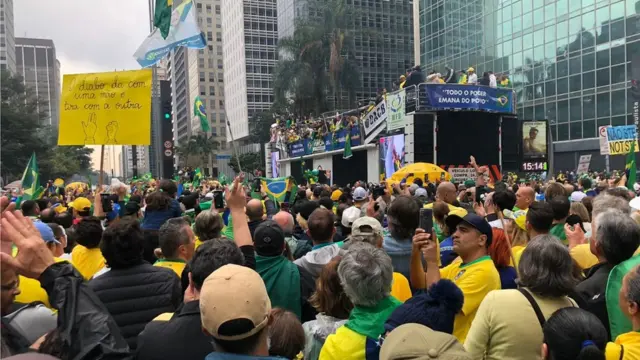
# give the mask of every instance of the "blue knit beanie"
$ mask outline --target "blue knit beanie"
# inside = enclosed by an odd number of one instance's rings
[[[461,311],[464,299],[463,294],[459,287],[449,280],[443,279],[434,284],[426,291],[420,291],[395,310],[388,318],[384,326],[386,331],[389,332],[401,325],[409,323],[415,323],[423,325],[435,331],[452,334],[455,315]]]

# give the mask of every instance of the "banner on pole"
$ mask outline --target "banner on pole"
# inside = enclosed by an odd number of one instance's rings
[[[609,147],[608,143],[607,130],[610,126],[600,126],[599,129],[599,136],[600,154],[603,155],[609,155]]]
[[[61,97],[58,145],[149,145],[151,134],[151,105],[152,71],[149,69],[129,71],[64,75]]]
[[[364,131],[364,135],[365,139],[364,144],[370,143],[380,132],[386,128],[386,124],[388,116],[387,107],[385,101],[381,101],[366,115],[362,121]]]
[[[591,158],[591,154],[586,154],[588,155],[581,155],[579,159],[579,163],[576,171],[578,175],[588,172]]]
[[[617,155],[629,153],[631,146],[635,145],[634,152],[639,152],[640,150],[637,139],[637,131],[635,125],[626,125],[624,126],[610,126],[606,127],[606,141],[609,155]],[[603,138],[602,126],[600,129],[600,137]],[[601,154],[602,152],[602,145],[601,147]]]
[[[404,89],[403,89],[395,93],[387,95],[387,109],[389,109],[389,113],[387,121],[387,131],[392,131],[398,129],[403,129],[405,125],[406,92]]]

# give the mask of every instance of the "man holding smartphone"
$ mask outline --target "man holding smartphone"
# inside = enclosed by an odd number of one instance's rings
[[[463,217],[456,215],[449,215],[445,221],[447,226],[453,233],[453,249],[460,257],[462,261],[455,261],[451,264],[441,269],[438,266],[439,255],[437,242],[434,234],[430,234],[421,229],[417,229],[413,241],[413,246],[411,258],[411,284],[413,288],[426,289],[441,279],[448,279],[455,283],[462,291],[465,299],[462,311],[455,316],[453,334],[460,342],[464,342],[477,310],[485,296],[492,290],[499,290],[501,286],[499,274],[492,260],[488,254],[488,250],[492,240],[492,229],[485,219],[475,214],[468,214]],[[423,255],[426,262],[426,272],[423,267],[421,259]]]

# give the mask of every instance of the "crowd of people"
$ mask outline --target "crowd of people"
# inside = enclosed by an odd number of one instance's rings
[[[482,77],[479,78],[474,68],[470,67],[464,71],[464,69],[457,71],[446,65],[444,74],[432,70],[426,76],[418,64],[410,69],[404,74],[399,77],[398,81],[393,83],[393,91],[424,83],[439,84],[452,84],[479,85],[488,86],[493,88],[502,87],[508,88],[513,87],[507,73],[496,74],[492,71],[483,72]]]
[[[640,359],[640,211],[640,185],[631,189],[588,176],[547,181],[534,180],[487,184],[480,167],[477,179],[458,184],[417,178],[389,186],[358,181],[347,186],[320,184],[299,186],[290,203],[277,203],[265,192],[244,183],[243,173],[228,186],[206,180],[179,193],[180,180],[161,180],[147,186],[117,186],[106,196],[102,187],[84,189],[61,200],[53,193],[39,200],[1,199],[1,357],[49,355],[59,359],[322,359]]]

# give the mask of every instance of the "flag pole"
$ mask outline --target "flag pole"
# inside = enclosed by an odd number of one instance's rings
[[[104,155],[105,145],[101,145],[100,160],[99,176],[98,181],[98,185],[99,189],[102,189],[103,181],[102,175],[104,166]]]
[[[233,136],[229,120],[228,121],[228,117],[226,120],[227,126],[229,130],[229,136],[230,134],[232,148],[238,164],[238,168],[240,171],[241,174],[242,172],[242,170],[238,153]]]

